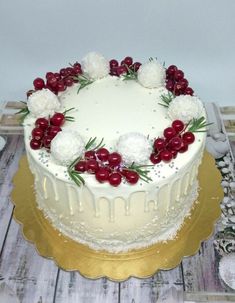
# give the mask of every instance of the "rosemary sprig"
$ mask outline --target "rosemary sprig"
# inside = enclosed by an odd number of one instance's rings
[[[89,149],[95,150],[97,149],[105,146],[105,144],[103,144],[104,138],[102,138],[100,142],[96,145],[95,144],[97,137],[91,138],[93,137],[91,137],[86,144],[85,147],[86,150],[91,150]]]
[[[149,181],[153,181],[152,180],[149,176],[148,178],[148,173],[151,172],[147,169],[144,169],[148,167],[153,167],[153,165],[137,165],[133,162],[128,168],[130,170],[134,171],[138,173],[140,177],[140,179],[148,183]]]
[[[66,122],[67,121],[74,122],[75,120],[76,119],[72,116],[68,116],[67,113],[70,111],[75,109],[76,108],[71,108],[69,109],[64,111],[63,113],[65,117]]]
[[[20,123],[22,124],[24,120],[26,117],[30,112],[27,106],[27,103],[23,101],[19,101],[25,105],[25,107],[21,109],[17,112],[14,114],[19,114],[20,116]]]
[[[93,83],[95,81],[89,78],[86,75],[82,74],[84,75],[78,75],[73,77],[73,79],[78,81],[80,84],[80,85],[77,92],[78,94],[80,90],[89,85]]]
[[[205,132],[207,131],[206,127],[214,123],[206,123],[206,121],[205,117],[201,117],[199,118],[194,118],[189,122],[188,127],[188,131],[193,132]],[[205,130],[202,130],[203,129]]]
[[[85,182],[83,178],[81,177],[80,173],[75,170],[74,167],[79,160],[80,162],[81,157],[79,157],[73,161],[69,166],[67,169],[67,171],[70,177],[75,183],[76,184],[80,187],[83,184],[85,184]]]
[[[172,93],[168,92],[167,94],[161,95],[161,97],[162,103],[160,103],[158,104],[168,108],[170,103],[175,97],[176,96]]]
[[[123,74],[123,79],[124,81],[129,80],[137,80],[137,71],[136,71],[132,69],[126,65],[125,65],[127,69],[127,73],[125,74]]]

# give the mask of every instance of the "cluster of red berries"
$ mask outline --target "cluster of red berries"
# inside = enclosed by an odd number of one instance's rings
[[[61,92],[66,90],[66,88],[71,86],[78,81],[73,78],[78,75],[82,74],[82,71],[80,63],[76,62],[71,66],[64,68],[60,69],[60,71],[55,73],[51,72],[47,72],[45,76],[45,81],[41,78],[37,78],[33,81],[34,89],[36,90],[40,90],[44,88],[50,89],[53,93],[58,94],[58,92]],[[27,97],[35,91],[31,90],[27,92]]]
[[[136,184],[139,179],[139,174],[136,172],[127,168],[121,167],[122,158],[120,154],[116,152],[110,153],[107,149],[102,147],[96,150],[90,150],[85,152],[84,160],[81,160],[77,162],[74,168],[76,172],[82,173],[86,172],[92,174],[94,174],[98,182],[102,183],[107,182],[111,185],[116,187],[120,184],[123,178],[130,184]]]
[[[72,65],[68,67],[60,69],[60,71],[55,73],[51,72],[47,72],[45,76],[45,81],[41,78],[37,78],[33,81],[34,89],[27,92],[27,98],[36,90],[40,90],[44,88],[50,89],[53,93],[57,94],[66,90],[66,88],[71,86],[79,81],[74,78],[82,74],[82,69],[80,63],[77,62]],[[142,63],[137,62],[133,63],[133,59],[130,57],[125,57],[120,64],[117,60],[113,59],[109,61],[110,69],[110,75],[119,76],[123,74],[127,73],[129,67],[132,71],[137,71]]]
[[[193,95],[194,92],[192,88],[188,86],[188,81],[185,77],[184,79],[184,74],[182,70],[178,69],[175,65],[170,65],[166,70],[166,88],[175,95],[177,96],[182,95]]]
[[[117,76],[119,76],[128,72],[128,69],[132,70],[133,72],[137,72],[142,63],[138,62],[133,62],[133,58],[128,56],[129,57],[125,57],[120,63],[115,59],[110,60],[109,64],[110,66],[110,75]]]
[[[51,142],[52,140],[57,134],[59,132],[62,130],[61,127],[64,123],[65,121],[65,115],[62,113],[55,113],[50,119],[42,118],[38,118],[35,122],[35,127],[32,131],[31,136],[32,134],[32,138],[30,142],[30,147],[35,150],[40,149],[44,147],[49,150],[50,148]]]
[[[176,120],[172,122],[171,127],[166,128],[163,133],[164,137],[155,139],[153,146],[153,152],[150,157],[151,162],[154,164],[160,163],[161,161],[168,162],[177,157],[177,154],[186,152],[188,149],[188,145],[193,143],[195,141],[195,137],[193,133],[185,130],[186,126],[181,120]]]

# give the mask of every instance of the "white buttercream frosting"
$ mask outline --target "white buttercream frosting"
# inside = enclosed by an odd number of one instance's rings
[[[58,164],[67,165],[71,164],[71,162],[82,155],[84,151],[85,147],[84,141],[83,140],[77,131],[68,130],[64,130],[60,132],[59,132],[52,141],[51,144],[51,154]]]
[[[137,74],[138,80],[140,84],[147,88],[158,88],[164,85],[166,75],[165,74],[165,69],[156,59],[152,59],[152,60],[146,63],[141,65],[139,69]]]
[[[131,132],[120,136],[120,137],[117,143],[117,151],[120,153],[125,164],[128,165],[132,164],[133,162],[136,164],[145,164],[149,159],[152,149],[151,143],[150,142],[147,138],[147,137],[140,133],[135,132]]]
[[[185,95],[181,95],[176,97],[170,102],[168,109],[168,113],[169,117],[173,120],[179,119],[186,123],[193,119],[194,118],[196,119],[202,117],[204,112],[203,104],[199,98],[195,96]]]
[[[94,52],[90,52],[82,59],[81,63],[83,72],[89,76],[90,78],[95,80],[98,79],[105,77],[109,74],[109,61],[102,55],[98,53]]]
[[[60,104],[59,100],[55,94],[48,89],[43,89],[35,92],[29,96],[27,104],[29,110],[32,115],[37,118],[38,117],[48,117],[49,115],[53,115],[54,113],[60,109]]]

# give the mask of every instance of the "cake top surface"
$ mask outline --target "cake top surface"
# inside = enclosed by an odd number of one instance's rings
[[[77,75],[64,75],[63,69],[58,74],[47,73],[47,85],[42,78],[35,79],[34,84],[36,91],[29,97],[25,111],[28,115],[24,122],[26,148],[29,155],[47,171],[58,178],[68,182],[74,181],[79,187],[83,183],[100,191],[111,186],[110,192],[115,191],[116,196],[140,190],[150,190],[157,188],[156,183],[165,182],[170,177],[191,164],[191,161],[204,149],[205,133],[194,131],[205,130],[205,111],[201,101],[194,95],[182,71],[171,65],[167,70],[154,58],[143,64],[129,64],[130,58],[114,69],[112,60],[108,63],[103,56],[93,53],[87,55],[82,62],[82,66],[76,62],[72,68],[67,68],[70,73],[73,69],[78,71]],[[116,180],[113,184],[110,179],[102,180],[97,177],[97,173],[105,169],[108,178],[115,176]],[[100,149],[106,149],[108,155],[100,157],[99,153]],[[135,178],[131,182],[127,179],[134,174]],[[52,83],[56,83],[56,90],[52,87]],[[44,120],[42,125],[37,120]],[[102,144],[96,144],[101,140]]]

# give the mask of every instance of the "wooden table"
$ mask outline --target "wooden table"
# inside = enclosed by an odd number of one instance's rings
[[[12,217],[13,213],[13,206],[11,202],[10,195],[12,188],[12,178],[18,167],[18,162],[24,150],[23,138],[19,135],[9,135],[7,138],[7,145],[4,150],[0,153],[0,286],[4,287],[8,290],[14,292],[20,302],[25,303],[66,303],[83,302],[87,303],[102,302],[114,303],[118,302],[125,303],[159,302],[165,298],[170,293],[176,294],[175,291],[178,290],[178,300],[205,302],[227,301],[235,302],[235,292],[225,285],[218,275],[218,266],[219,258],[213,246],[213,237],[203,243],[199,251],[195,256],[185,258],[179,266],[174,269],[166,271],[160,271],[152,277],[147,279],[143,279],[131,278],[125,282],[119,283],[110,281],[105,278],[94,280],[90,280],[83,277],[77,272],[67,272],[60,269],[52,261],[39,256],[33,245],[25,240],[22,235],[20,226],[16,223]],[[171,302],[169,298],[165,302]]]

